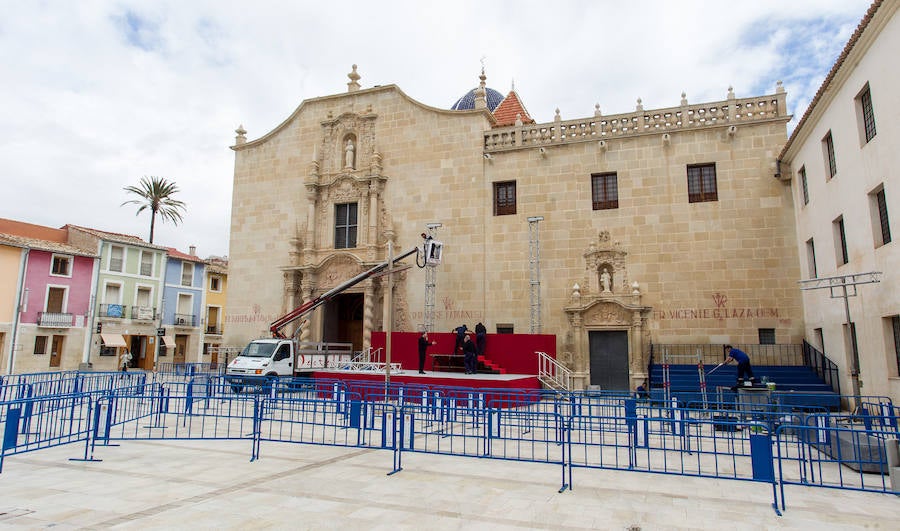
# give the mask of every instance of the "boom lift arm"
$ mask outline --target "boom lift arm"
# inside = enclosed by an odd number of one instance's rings
[[[287,338],[281,331],[284,327],[293,322],[308,314],[344,291],[369,278],[383,271],[393,264],[408,257],[413,254],[419,251],[419,247],[415,247],[405,253],[394,258],[392,262],[387,260],[331,289],[325,293],[305,303],[271,323],[269,328],[271,333],[274,338]]]

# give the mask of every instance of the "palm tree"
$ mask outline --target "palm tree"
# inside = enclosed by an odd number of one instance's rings
[[[159,215],[163,221],[170,221],[177,226],[182,220],[182,214],[186,205],[181,201],[174,199],[173,195],[179,191],[175,183],[169,182],[164,178],[151,176],[152,177],[143,176],[140,181],[140,186],[124,186],[125,191],[134,194],[140,198],[123,202],[121,206],[128,204],[136,204],[140,205],[136,213],[138,215],[147,208],[151,210],[151,218],[149,243],[153,244],[156,215]]]

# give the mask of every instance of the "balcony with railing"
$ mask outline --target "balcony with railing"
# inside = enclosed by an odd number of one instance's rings
[[[49,327],[60,328],[73,327],[75,323],[74,314],[69,313],[51,312],[38,312],[37,319],[37,325],[41,327]]]
[[[222,333],[222,327],[218,325],[207,325],[206,327],[206,331],[205,333],[209,335],[221,335]]]
[[[173,323],[175,326],[192,327],[196,327],[196,316],[191,314],[175,313],[173,319]]]
[[[100,304],[99,316],[105,318],[113,318],[122,319],[127,317],[127,307],[121,304]]]
[[[156,309],[153,307],[136,305],[131,307],[131,318],[137,320],[141,320],[150,321],[156,319]]]

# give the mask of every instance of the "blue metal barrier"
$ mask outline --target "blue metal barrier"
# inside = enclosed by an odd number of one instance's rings
[[[861,397],[857,414],[834,414],[819,408],[810,410],[772,402],[706,402],[703,407],[679,407],[677,398],[667,404],[622,393],[497,390],[286,378],[266,380],[237,394],[220,374],[192,374],[149,375],[137,371],[126,373],[45,373],[4,378],[0,385],[0,471],[3,457],[75,442],[85,442],[84,460],[92,460],[95,449],[126,440],[198,439],[251,441],[250,460],[258,459],[262,441],[390,450],[393,456],[392,474],[401,470],[403,451],[541,463],[561,466],[561,492],[572,485],[573,469],[609,469],[751,481],[771,485],[775,510],[784,509],[784,484],[884,492],[890,492],[886,459],[886,441],[898,438],[898,409],[885,397]]]
[[[0,403],[0,432],[4,436],[0,446],[0,471],[5,456],[89,440],[92,421],[92,398],[89,394],[81,393],[48,397],[30,398]]]

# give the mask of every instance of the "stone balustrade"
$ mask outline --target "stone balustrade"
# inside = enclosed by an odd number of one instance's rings
[[[573,120],[562,120],[558,110],[554,121],[549,123],[517,125],[489,130],[484,133],[484,151],[489,152],[570,143],[593,141],[648,134],[672,132],[681,130],[730,125],[736,125],[788,117],[784,91],[779,81],[778,89],[774,95],[735,99],[730,89],[729,96],[725,101],[689,105],[684,97],[680,106],[654,110],[643,110],[639,99],[636,112],[603,116],[598,109],[593,117]]]

